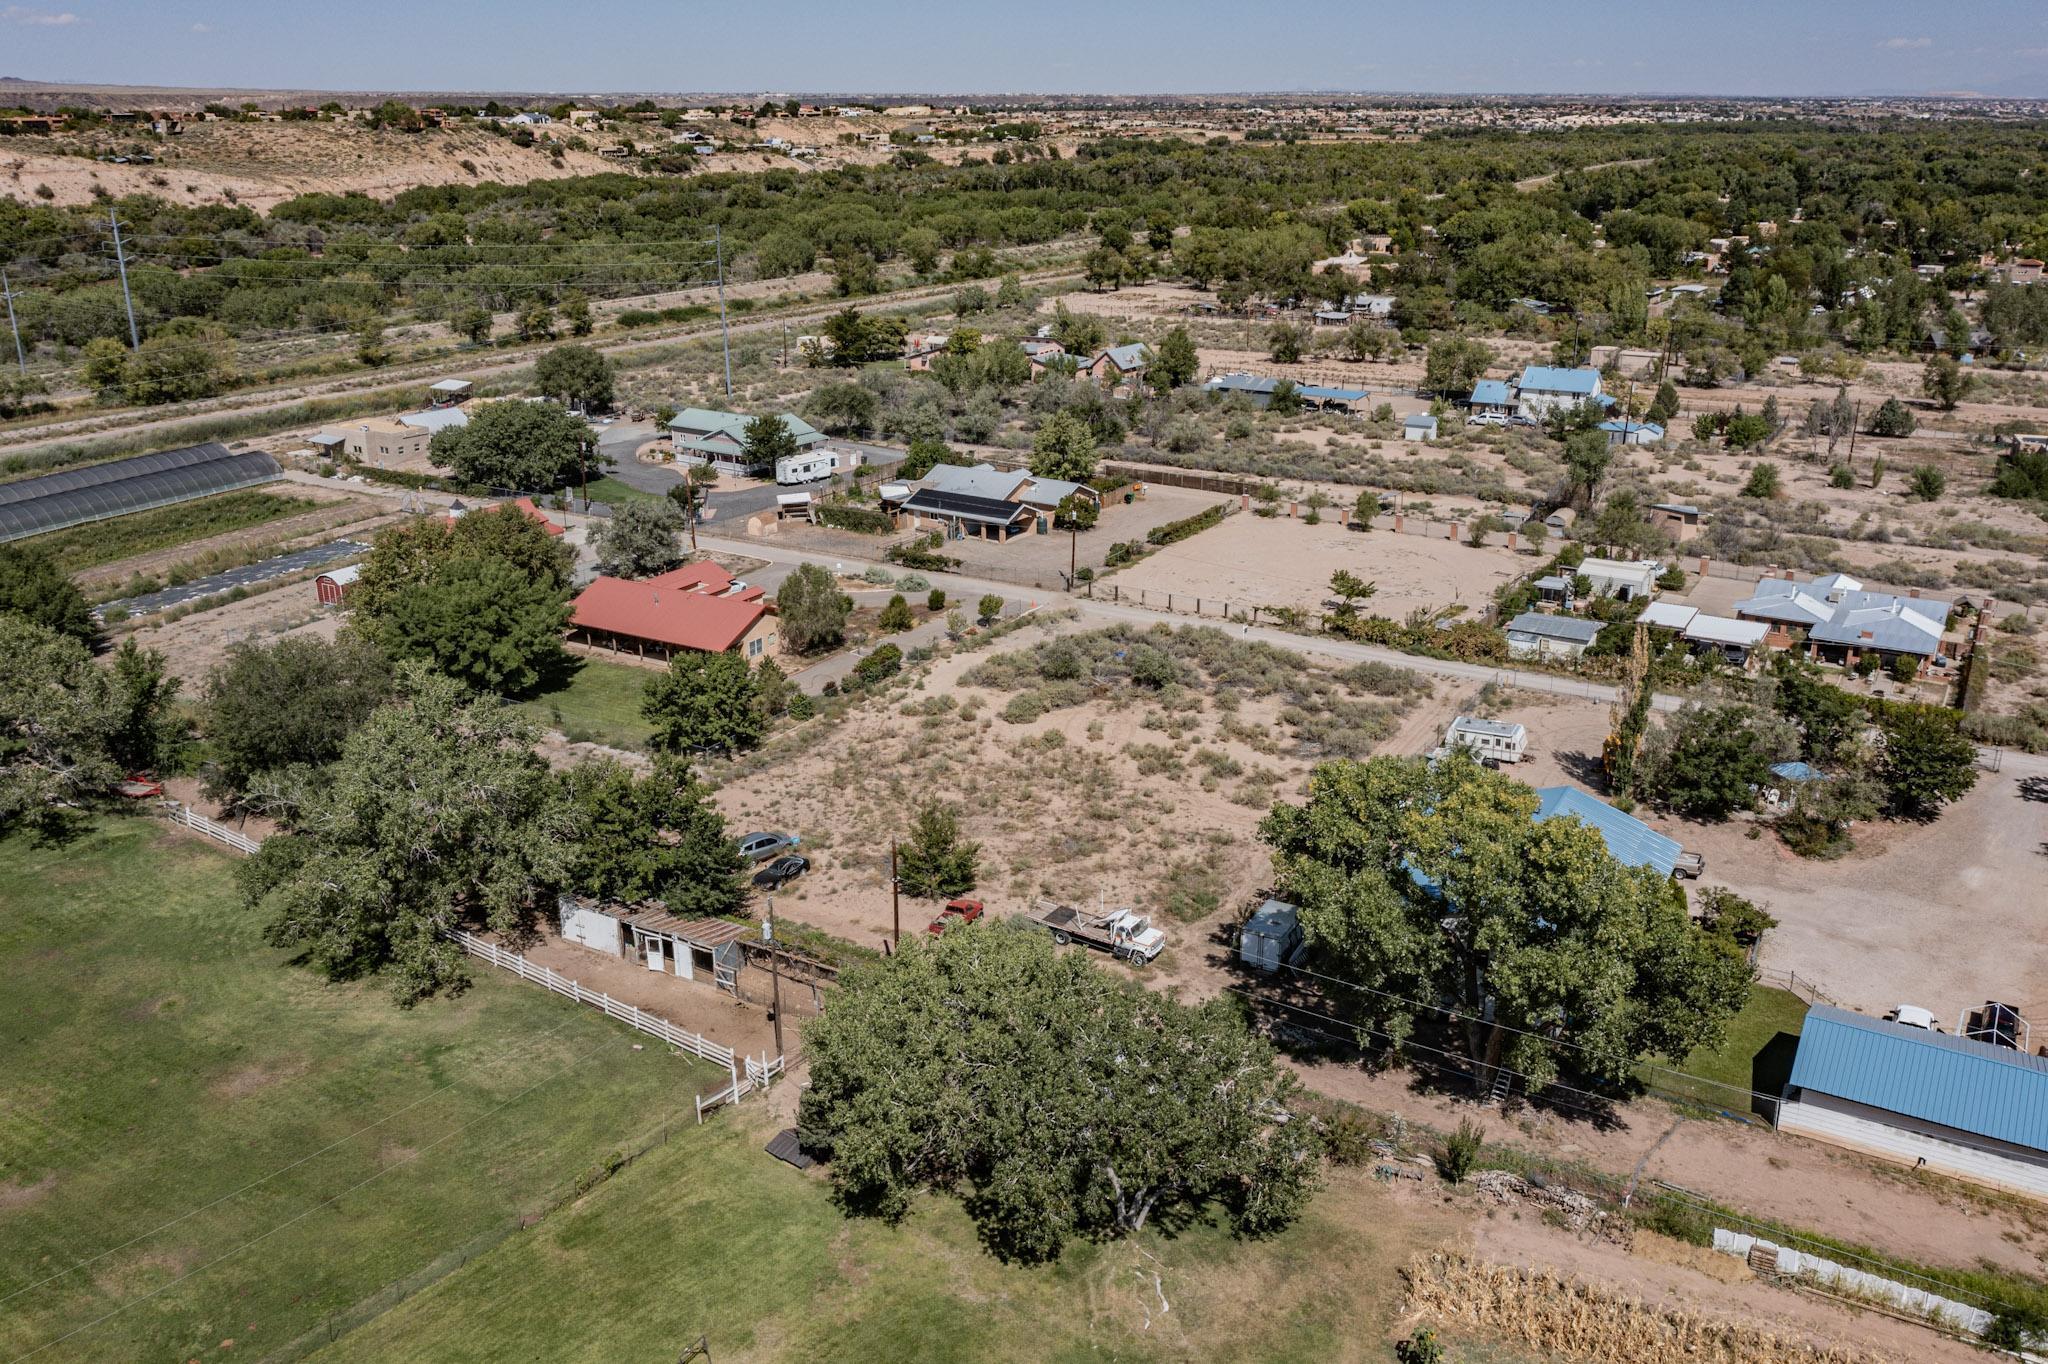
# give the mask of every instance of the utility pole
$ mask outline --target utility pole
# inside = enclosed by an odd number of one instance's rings
[[[724,392],[729,399],[733,391],[731,365],[730,343],[722,262],[722,227],[715,227],[714,235],[722,342],[724,357]]]
[[[18,366],[22,373],[26,374],[25,354],[13,305],[13,294],[4,269],[0,269],[0,296],[5,298],[7,315],[17,354]]]
[[[579,495],[583,505],[582,509],[585,514],[589,514],[590,505],[587,490],[587,485],[585,467],[585,457],[586,453],[584,444],[579,440],[578,447],[579,481]]]
[[[1852,416],[1849,437],[1848,462],[1853,470],[1854,457],[1857,433],[1860,425],[1860,401],[1852,403]]]
[[[131,350],[139,350],[139,335],[125,265],[125,253],[120,232],[120,226],[116,212],[110,208],[109,216],[117,258],[117,263],[131,338]]]
[[[898,877],[898,842],[892,838],[890,869],[890,883],[892,898],[892,952],[895,945],[900,943],[900,881]]]
[[[771,1014],[777,1056],[784,1056],[779,986],[779,947],[773,939],[773,895],[767,897],[767,915],[763,930],[769,949],[769,963],[771,975]]]
[[[1070,515],[1070,556],[1069,591],[1073,590],[1077,574],[1078,534],[1078,521]]]

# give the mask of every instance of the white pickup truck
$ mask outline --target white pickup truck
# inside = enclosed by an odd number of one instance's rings
[[[1151,926],[1145,916],[1127,908],[1092,913],[1050,901],[1036,901],[1027,918],[1049,929],[1058,944],[1080,942],[1135,964],[1149,963],[1159,955],[1165,944],[1164,933]]]

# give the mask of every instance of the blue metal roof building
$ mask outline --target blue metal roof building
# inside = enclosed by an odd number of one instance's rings
[[[1831,1006],[1815,1005],[1807,1013],[1790,1077],[1788,1097],[1800,1101],[1817,1094],[1901,1116],[1969,1138],[1984,1138],[2048,1155],[2048,1059],[1990,1044],[1864,1016]]]
[[[1590,368],[1565,369],[1557,367],[1532,365],[1525,368],[1520,378],[1519,387],[1524,393],[1531,391],[1591,397],[1600,391],[1600,372]]]
[[[1572,816],[1601,834],[1611,854],[1626,866],[1651,868],[1663,876],[1671,876],[1682,848],[1677,841],[1655,831],[1641,821],[1576,788],[1562,785],[1536,789],[1539,805],[1532,818],[1536,823],[1562,816]]]
[[[1512,405],[1513,401],[1507,381],[1499,379],[1483,379],[1475,383],[1469,401],[1473,407],[1486,406],[1506,407]]]

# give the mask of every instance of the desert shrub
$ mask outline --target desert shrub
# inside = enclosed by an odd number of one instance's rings
[[[1476,1167],[1484,1142],[1484,1129],[1474,1120],[1468,1118],[1461,1121],[1457,1129],[1445,1138],[1434,1160],[1440,1175],[1447,1183],[1460,1184]]]

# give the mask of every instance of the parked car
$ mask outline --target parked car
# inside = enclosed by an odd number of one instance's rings
[[[950,925],[976,922],[985,913],[985,906],[978,900],[956,898],[947,902],[940,913],[927,927],[927,933],[936,936],[941,935]]]
[[[1681,851],[1675,860],[1674,875],[1680,879],[1696,880],[1703,874],[1706,867],[1705,857],[1698,852]]]
[[[755,832],[744,835],[739,841],[739,850],[744,857],[757,861],[778,855],[787,849],[797,846],[800,841],[799,837],[778,832]]]
[[[778,857],[754,874],[752,881],[756,887],[772,891],[779,889],[786,883],[805,873],[810,865],[807,858],[799,855],[786,855]]]

